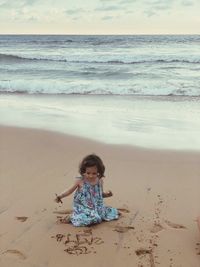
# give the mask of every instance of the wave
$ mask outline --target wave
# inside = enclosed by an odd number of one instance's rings
[[[23,90],[18,91],[18,90],[10,92],[11,91],[6,91],[2,92],[0,89],[0,95],[2,94],[21,95],[53,95],[57,96],[62,95],[86,95],[104,96],[108,95],[119,96],[134,96],[153,97],[200,97],[200,93],[198,94],[183,94],[175,93],[157,94],[145,94],[140,92],[136,93],[115,93],[107,91],[101,90],[97,90],[81,92],[71,92],[69,93],[65,92],[49,93],[39,92],[31,93],[27,91],[21,91]]]
[[[134,64],[149,64],[147,63],[156,64],[176,63],[195,64],[199,64],[200,60],[198,59],[194,60],[184,59],[160,59],[140,60],[131,61],[113,60],[109,60],[105,61],[97,60],[90,60],[92,61],[86,60],[69,60],[64,58],[52,56],[53,57],[39,56],[29,56],[25,55],[25,56],[9,54],[0,54],[0,61],[24,61],[22,60],[30,61],[51,61],[56,62],[54,61],[61,62],[76,63],[95,64],[114,64],[118,65],[129,64],[127,65]]]
[[[53,44],[57,44],[72,43],[77,41],[71,39],[63,40],[49,40],[49,41],[45,39],[44,40],[40,39],[41,40],[28,40],[29,43],[38,44],[46,44],[44,45]]]
[[[36,57],[35,59],[33,58],[25,57],[16,55],[8,54],[0,54],[0,61],[16,61],[31,60],[38,60]]]
[[[141,86],[137,88],[126,87],[125,84],[123,88],[120,86],[111,86],[108,88],[103,85],[96,85],[96,89],[94,84],[91,86],[73,84],[69,85],[70,84],[60,81],[55,81],[57,82],[39,80],[35,81],[23,80],[17,80],[13,81],[9,80],[0,80],[0,94],[14,94],[47,95],[100,95],[120,95],[151,96],[189,96],[200,97],[200,92],[199,87],[188,88],[182,87],[178,89],[173,86],[171,87],[164,85],[162,86],[168,89],[156,88],[156,86],[149,87]]]

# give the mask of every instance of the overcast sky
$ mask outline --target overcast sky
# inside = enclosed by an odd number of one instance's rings
[[[200,34],[200,0],[0,0],[0,34],[13,33],[17,33],[63,34]]]

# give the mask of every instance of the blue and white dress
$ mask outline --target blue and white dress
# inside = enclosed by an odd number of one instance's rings
[[[79,178],[83,179],[83,183],[82,187],[77,189],[74,195],[73,208],[73,212],[71,216],[71,221],[74,226],[87,226],[89,225],[101,223],[103,221],[109,221],[113,220],[118,219],[119,215],[117,209],[112,207],[104,206],[102,191],[102,187],[100,181],[97,182],[97,184],[93,185],[81,177]]]

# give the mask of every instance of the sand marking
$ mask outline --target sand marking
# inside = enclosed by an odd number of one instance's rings
[[[118,211],[125,213],[130,213],[130,211],[128,209],[124,208],[117,208]]]
[[[157,223],[156,222],[150,231],[152,233],[157,233],[163,230],[164,228],[161,224]]]
[[[60,216],[57,216],[57,220],[58,218],[57,223],[58,224],[70,224],[71,222],[71,220],[70,215],[68,215],[64,217]]]
[[[76,256],[83,254],[87,254],[91,253],[86,246],[72,246],[74,247],[69,247],[63,251],[67,252],[69,254],[74,255],[78,255]]]
[[[29,217],[21,216],[20,217],[16,217],[14,218],[21,222],[25,222],[28,218]]]
[[[78,233],[73,236],[69,233],[67,235],[61,234],[57,234],[56,236],[52,236],[52,238],[55,238],[57,242],[63,242],[64,245],[68,247],[67,248],[63,250],[71,255],[77,255],[87,254],[91,253],[94,245],[100,245],[104,243],[104,241],[99,237],[94,237],[92,231],[92,229],[86,229],[81,232]],[[96,251],[92,251],[95,253],[96,253]]]
[[[154,203],[153,226],[149,229],[151,234],[151,236],[146,238],[146,233],[142,230],[141,233],[137,238],[138,242],[143,242],[148,240],[149,244],[148,248],[141,248],[136,250],[135,252],[138,257],[139,257],[139,261],[138,266],[146,266],[145,263],[146,264],[151,267],[155,267],[155,263],[160,264],[154,260],[158,258],[158,256],[155,256],[155,250],[158,246],[157,242],[159,238],[159,237],[158,233],[163,230],[165,229],[161,224],[161,220],[160,218],[162,209],[162,205],[164,202],[161,196],[161,195],[158,194],[156,203]],[[144,265],[142,262],[140,261],[145,260]],[[143,216],[142,222],[146,222],[143,220],[144,218]],[[151,189],[151,187],[148,191],[148,193]]]
[[[144,256],[149,255],[149,259],[150,267],[155,267],[155,263],[152,249],[148,249],[140,248],[141,249],[137,249],[135,252],[137,256]]]
[[[25,260],[26,258],[26,257],[21,251],[17,250],[7,250],[2,253],[3,254],[13,254],[19,257],[20,259]]]
[[[187,228],[183,225],[171,222],[172,221],[165,220],[165,223],[170,227],[176,229],[185,229]]]
[[[135,228],[136,227],[128,226],[116,226],[114,230],[112,230],[120,233],[124,233],[129,231],[130,230],[134,230]]]
[[[67,210],[53,211],[53,213],[58,214],[71,214],[73,211],[71,209],[67,209]]]
[[[119,234],[119,239],[117,247],[117,252],[121,247],[122,249],[122,244],[124,236],[124,233],[128,231],[129,229],[130,231],[130,226],[131,228],[132,229],[133,229],[131,225],[132,225],[133,222],[136,218],[139,213],[139,210],[137,210],[134,215],[130,218],[129,222],[129,226],[126,227],[122,226],[117,226],[117,227],[121,227],[117,229],[119,231],[117,231]],[[116,230],[116,226],[115,228]],[[128,230],[127,228],[128,227]]]

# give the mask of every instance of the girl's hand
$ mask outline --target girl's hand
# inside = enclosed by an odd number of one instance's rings
[[[107,197],[109,197],[113,196],[113,194],[111,190],[110,190],[106,193]]]
[[[108,191],[103,193],[103,197],[105,198],[113,196],[112,190],[111,192],[110,190]]]
[[[56,197],[54,201],[57,203],[63,203],[61,199],[61,197],[56,194]]]

